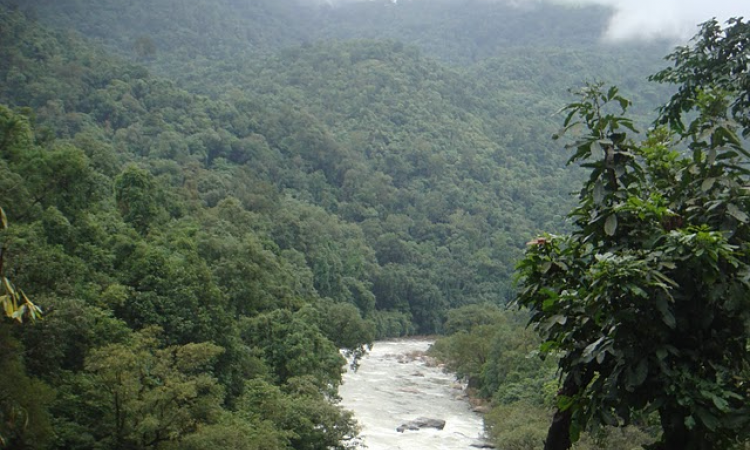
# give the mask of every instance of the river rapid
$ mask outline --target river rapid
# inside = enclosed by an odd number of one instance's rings
[[[343,407],[353,412],[361,428],[362,443],[370,450],[442,450],[467,449],[482,442],[483,424],[481,415],[472,411],[463,391],[464,387],[456,381],[453,374],[443,372],[441,368],[428,365],[421,353],[429,348],[431,341],[418,338],[376,342],[372,349],[362,361],[358,371],[354,372],[350,369],[344,376],[344,382],[340,389]],[[397,432],[397,426],[421,417],[446,421],[444,429],[424,428],[417,431]]]

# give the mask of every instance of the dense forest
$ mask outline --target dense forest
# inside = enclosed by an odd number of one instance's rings
[[[750,134],[750,77],[746,58],[750,35],[750,23],[735,17],[723,25],[714,19],[705,22],[689,45],[679,47],[666,58],[674,64],[649,77],[650,81],[677,85],[676,92],[665,102],[644,139],[638,132],[629,109],[633,104],[613,86],[590,82],[574,92],[578,100],[567,104],[562,128],[552,137],[557,140],[569,135],[570,163],[578,163],[590,173],[581,186],[577,205],[568,214],[572,227],[562,234],[544,234],[528,242],[525,254],[517,266],[519,283],[514,305],[526,308],[516,315],[488,305],[472,305],[448,311],[444,329],[450,335],[439,340],[431,350],[460,375],[467,377],[477,396],[492,403],[485,425],[501,448],[559,450],[596,446],[622,450],[638,445],[649,450],[750,449],[750,349],[749,328],[750,262],[747,252],[750,229],[747,138]],[[537,332],[525,335],[519,325],[519,317]],[[544,416],[549,408],[554,412],[551,420]],[[528,357],[537,352],[541,359]]]
[[[357,428],[352,416],[335,404],[344,364],[355,364],[375,338],[457,332],[460,314],[482,315],[503,343],[478,389],[501,406],[531,394],[528,385],[514,393],[512,381],[524,373],[501,374],[508,359],[529,352],[536,343],[520,316],[498,311],[515,297],[514,268],[529,240],[543,232],[565,232],[582,170],[564,165],[570,156],[550,139],[561,121],[553,114],[571,100],[566,89],[599,77],[617,84],[635,100],[635,122],[646,125],[670,90],[645,80],[662,66],[667,43],[604,45],[597,38],[613,11],[600,7],[533,6],[521,8],[502,2],[359,2],[336,6],[291,0],[220,1],[2,0],[0,6],[0,202],[4,214],[0,240],[0,270],[7,292],[20,292],[43,311],[41,321],[21,314],[0,324],[4,393],[0,400],[0,445],[8,448],[123,449],[167,448],[311,449],[350,448]],[[531,402],[542,411],[554,379],[554,366],[528,368],[528,381],[538,388]],[[453,368],[476,379],[479,368],[456,362]],[[513,342],[521,346],[513,355],[502,353]]]

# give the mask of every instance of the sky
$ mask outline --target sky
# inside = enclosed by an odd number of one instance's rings
[[[750,20],[750,0],[554,0],[559,2],[580,4],[584,3],[608,5],[613,7],[616,12],[603,38],[607,40],[642,40],[656,37],[667,38],[684,41],[695,35],[698,29],[696,25],[714,17],[722,23],[728,18],[742,16]]]

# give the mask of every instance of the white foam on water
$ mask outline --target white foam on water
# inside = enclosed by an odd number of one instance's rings
[[[361,427],[361,438],[369,450],[418,450],[422,449],[441,450],[465,449],[483,437],[483,423],[481,415],[475,413],[463,395],[463,388],[451,373],[445,373],[440,367],[429,367],[422,358],[411,359],[408,355],[429,349],[431,341],[416,339],[377,342],[367,356],[363,359],[357,372],[348,371],[344,376],[344,382],[340,390],[342,406],[354,413]],[[396,428],[406,422],[421,417],[444,420],[446,424],[444,430],[426,429],[415,431],[396,432]]]

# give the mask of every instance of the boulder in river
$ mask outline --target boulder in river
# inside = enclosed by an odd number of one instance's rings
[[[417,431],[423,428],[434,428],[440,430],[444,428],[446,423],[445,420],[420,417],[420,418],[415,419],[404,423],[395,430],[399,432],[410,431]]]

